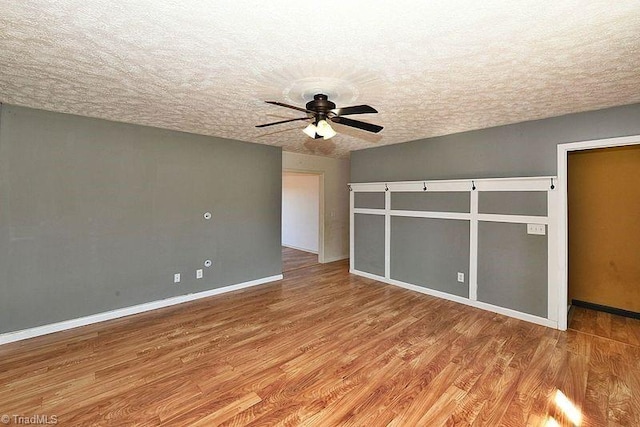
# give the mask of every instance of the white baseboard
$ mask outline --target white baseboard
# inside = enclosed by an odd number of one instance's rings
[[[507,316],[548,327],[558,329],[558,322],[537,316],[502,307],[497,306],[479,301],[471,300],[467,298],[407,283],[392,279],[388,279],[373,274],[352,269],[350,269],[350,273],[378,281],[411,290],[417,292],[478,308]]]
[[[282,243],[282,246],[289,248],[306,252],[318,255],[318,251],[317,250],[313,250],[306,248],[300,247]]]
[[[156,301],[141,304],[69,320],[22,330],[0,334],[0,345],[66,330],[114,319],[175,305],[220,294],[234,291],[283,279],[283,275],[282,274],[237,284],[190,294],[178,296]]]

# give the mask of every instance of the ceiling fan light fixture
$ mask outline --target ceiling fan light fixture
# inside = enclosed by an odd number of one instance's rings
[[[335,103],[329,101],[327,95],[321,94],[315,94],[313,101],[308,101],[304,108],[275,101],[265,101],[266,103],[283,107],[306,113],[305,117],[299,117],[258,125],[255,127],[260,128],[303,120],[309,120],[313,121],[302,131],[309,137],[315,139],[323,138],[327,140],[337,135],[337,133],[330,125],[328,121],[332,121],[341,125],[360,129],[368,132],[377,133],[381,131],[384,127],[366,122],[349,118],[344,116],[360,114],[377,113],[376,109],[368,105],[359,105],[339,108],[335,108]]]
[[[303,131],[304,133],[311,138],[315,138],[315,137],[317,130],[317,126],[312,123],[303,129]]]
[[[337,132],[334,130],[329,126],[328,131],[325,131],[325,135],[323,137],[324,140],[327,140],[337,135]]]
[[[337,134],[326,120],[319,120],[316,126],[316,133],[321,136],[326,140],[331,138],[335,136]]]

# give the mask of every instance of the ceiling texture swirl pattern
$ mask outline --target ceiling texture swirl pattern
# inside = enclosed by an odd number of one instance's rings
[[[274,0],[269,2],[238,0],[232,2],[148,0],[8,0],[0,3],[0,102],[283,147],[286,151],[342,157],[354,150],[506,124],[640,102],[640,4],[637,0],[495,1],[335,1],[309,2]],[[335,124],[338,136],[328,141],[308,139],[301,131],[307,123],[300,121],[267,128],[255,128],[257,124],[299,117],[298,112],[264,103],[268,99],[302,106],[321,91],[340,107],[368,103],[380,112],[356,118],[386,127],[379,135]]]

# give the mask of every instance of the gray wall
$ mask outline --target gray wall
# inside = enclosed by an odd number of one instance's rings
[[[519,192],[503,191],[498,191],[494,192],[488,191],[480,191],[478,199],[478,213],[483,214],[525,215],[542,216],[548,216],[548,209],[547,192],[539,191],[523,191]]]
[[[478,300],[499,306],[542,317],[547,317],[548,300],[547,273],[548,269],[547,256],[547,235],[527,235],[527,224],[499,223],[480,221],[478,227]]]
[[[280,226],[281,208],[281,149],[272,147],[4,105],[0,115],[0,293],[0,333],[22,329],[175,296],[281,274]],[[195,280],[195,270],[208,258],[213,260],[213,267],[205,270],[203,279]],[[182,283],[173,285],[173,275],[182,272]],[[205,221],[202,214],[212,211],[212,220]]]
[[[380,276],[385,276],[385,217],[382,215],[354,214],[354,269]]]
[[[429,211],[442,212],[447,212],[470,213],[470,192],[392,192],[391,197],[391,210],[398,210]]]
[[[385,192],[356,192],[354,195],[354,208],[362,208],[385,209]]]
[[[477,178],[556,175],[556,147],[558,143],[640,134],[640,103],[632,105],[527,122],[392,145],[351,152],[351,182],[376,182],[433,179]]]
[[[391,224],[390,277],[404,282],[441,291],[451,294],[465,297],[469,297],[468,276],[469,278],[470,222],[460,220],[401,217],[391,217]],[[465,281],[461,283],[457,282],[457,272],[464,273]]]

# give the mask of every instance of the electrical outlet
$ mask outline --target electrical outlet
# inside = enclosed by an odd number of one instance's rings
[[[203,269],[197,269],[196,272],[196,279],[202,279],[203,277]]]
[[[461,283],[464,283],[464,273],[460,272],[458,272],[457,275],[457,281]]]
[[[175,273],[174,276],[174,283],[180,283],[181,279],[181,274],[179,273]]]
[[[527,224],[527,232],[528,234],[539,235],[545,235],[546,233],[546,225],[544,224]]]

